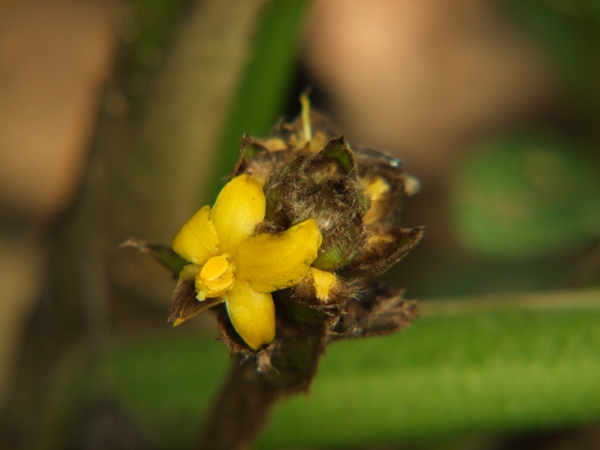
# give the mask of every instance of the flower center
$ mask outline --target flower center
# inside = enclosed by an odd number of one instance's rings
[[[218,297],[228,292],[232,285],[234,276],[232,266],[224,256],[220,255],[209,259],[200,271],[198,280],[206,290],[202,289],[205,298],[213,298]]]

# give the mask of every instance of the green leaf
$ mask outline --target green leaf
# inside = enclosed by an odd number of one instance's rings
[[[600,419],[600,326],[600,290],[592,290],[517,296],[509,295],[470,299],[424,302],[421,317],[406,332],[387,337],[341,342],[329,347],[308,396],[291,398],[276,409],[271,423],[259,442],[259,448],[270,449],[276,448],[337,447],[398,441],[428,441],[471,432],[511,432],[583,425]],[[171,335],[115,346],[110,361],[114,384],[119,400],[133,413],[143,428],[161,448],[187,448],[196,437],[227,368],[228,350],[221,344],[199,336]]]
[[[287,99],[287,91],[291,84],[296,61],[299,42],[299,32],[307,2],[303,0],[287,0],[285,1],[270,1],[265,8],[253,45],[253,53],[248,63],[231,112],[222,132],[217,154],[219,158],[214,173],[208,203],[212,202],[222,187],[224,178],[229,175],[237,160],[242,137],[245,133],[259,137],[265,136],[281,114],[284,103]]]
[[[454,217],[456,233],[465,246],[475,252],[492,258],[510,260],[526,259],[582,247],[600,237],[600,168],[597,161],[587,156],[584,148],[560,136],[549,134],[520,134],[492,139],[482,143],[464,159],[454,176],[450,208]]]
[[[588,423],[600,419],[600,360],[597,356],[600,349],[600,290],[584,293],[561,294],[518,299],[507,297],[490,300],[431,303],[423,312],[423,318],[415,322],[407,332],[384,338],[343,342],[328,349],[308,398],[293,398],[277,410],[266,433],[260,441],[259,448],[324,448],[398,441],[423,441],[441,439],[461,433],[535,430]]]
[[[222,382],[225,378],[230,357],[228,349],[213,338],[203,338],[170,331],[169,335],[158,337],[154,336],[128,344],[116,346],[111,354],[109,363],[113,377],[113,387],[118,398],[122,403],[139,422],[142,429],[158,447],[167,449],[188,448],[200,432],[200,426],[205,418]]]
[[[597,91],[595,82],[596,74],[595,60],[598,53],[599,9],[594,5],[595,1],[575,0],[560,0],[556,1],[542,0],[505,0],[502,4],[512,12],[520,23],[539,40],[557,64],[577,105],[584,114],[592,109],[595,96],[590,94]]]

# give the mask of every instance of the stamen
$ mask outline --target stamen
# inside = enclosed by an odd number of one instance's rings
[[[214,298],[223,295],[229,291],[233,284],[234,274],[231,266],[228,260],[223,256],[217,256],[208,260],[200,272],[199,283],[202,287],[202,292],[198,291],[199,294],[203,294],[207,298]]]
[[[203,281],[209,281],[214,280],[222,276],[226,273],[229,266],[229,263],[225,257],[221,256],[217,256],[209,259],[203,267],[201,271],[200,276]]]
[[[312,132],[310,116],[310,101],[308,97],[307,93],[303,93],[300,95],[301,109],[301,113],[303,128],[303,133],[307,143],[312,140]]]

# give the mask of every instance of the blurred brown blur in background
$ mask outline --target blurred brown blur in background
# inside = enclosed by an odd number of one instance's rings
[[[116,42],[113,27],[117,6],[116,2],[5,0],[0,3],[0,135],[0,297],[0,405],[4,404],[17,349],[35,299],[39,296],[44,277],[45,241],[49,228],[73,199],[82,176],[95,126],[101,91],[111,72]]]
[[[423,191],[406,205],[406,226],[427,225],[427,236],[412,256],[416,267],[402,273],[387,274],[387,281],[408,288],[411,296],[471,293],[478,289],[441,282],[439,289],[431,284],[443,278],[455,277],[448,264],[458,272],[462,268],[490,264],[489,271],[499,274],[506,258],[494,259],[494,253],[478,255],[455,234],[451,212],[454,176],[473,147],[489,137],[516,130],[552,127],[571,133],[581,129],[578,105],[569,92],[569,80],[546,47],[497,2],[490,0],[316,0],[311,7],[303,36],[300,84],[314,86],[314,103],[329,113],[352,144],[388,152],[402,160],[407,170],[421,180]],[[26,339],[31,315],[44,292],[50,239],[76,199],[94,145],[98,145],[98,118],[102,115],[115,121],[136,111],[131,98],[141,98],[147,90],[147,79],[129,80],[129,92],[114,81],[123,65],[121,47],[137,40],[133,13],[140,3],[112,0],[1,0],[0,13],[0,411],[7,403],[22,342]],[[570,269],[592,251],[594,239],[586,237],[585,243],[533,257],[518,255],[514,268],[478,288],[482,291],[551,287],[557,273],[567,277]],[[141,291],[159,311],[167,310],[172,281],[158,270],[149,285],[139,279],[150,264],[136,270],[136,260],[115,262],[122,291]],[[549,257],[549,268],[531,285],[510,275],[541,260]],[[149,80],[163,65],[165,48],[146,53]],[[146,237],[168,243],[177,229],[167,224]],[[198,199],[184,201],[172,222],[180,224]],[[125,225],[109,244],[117,246],[122,239],[141,232]],[[183,12],[192,2],[179,2]],[[215,155],[199,155],[211,162]],[[188,177],[200,176],[188,168]]]

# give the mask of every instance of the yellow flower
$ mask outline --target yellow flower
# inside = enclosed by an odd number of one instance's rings
[[[252,176],[240,175],[229,182],[220,193],[213,208],[206,206],[199,210],[183,227],[172,243],[174,251],[192,264],[185,267],[180,276],[187,278],[194,277],[198,301],[218,297],[225,302],[230,319],[237,332],[248,345],[255,350],[273,341],[275,334],[275,309],[271,292],[297,285],[307,274],[321,245],[322,237],[315,220],[309,219],[293,226],[281,234],[254,234],[255,228],[265,218],[266,202],[261,182]]]

